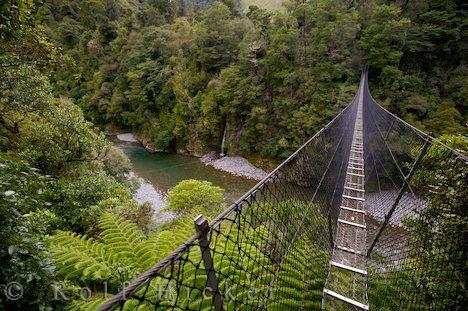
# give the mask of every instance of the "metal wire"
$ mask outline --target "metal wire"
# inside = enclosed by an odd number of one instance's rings
[[[463,239],[467,232],[466,200],[467,158],[426,135],[416,130],[381,107],[373,100],[367,87],[367,77],[364,71],[361,84],[363,105],[362,112],[358,111],[359,95],[338,115],[258,184],[217,217],[203,230],[188,240],[162,261],[141,275],[122,291],[107,301],[99,310],[157,310],[162,309],[195,310],[318,310],[322,308],[322,300],[332,257],[343,232],[338,226],[338,217],[349,217],[340,209],[343,194],[350,195],[343,188],[351,182],[347,178],[355,144],[353,137],[357,114],[362,114],[363,163],[364,173],[362,195],[366,229],[363,235],[343,236],[361,247],[365,259],[358,267],[367,273],[364,281],[342,274],[335,277],[351,284],[353,294],[348,298],[368,303],[371,309],[394,310],[461,309],[465,298],[466,256]],[[344,299],[329,297],[326,309],[344,309],[357,308]]]
[[[466,156],[404,122],[377,104],[366,87],[364,111],[365,137],[365,152],[376,159],[375,166],[367,167],[366,194],[367,221],[370,225],[367,232],[368,258],[367,262],[369,299],[371,308],[386,308],[390,310],[462,310],[467,297],[465,284],[466,276],[466,248],[462,241],[468,234],[468,223],[466,207],[468,198],[466,185],[468,161]]]

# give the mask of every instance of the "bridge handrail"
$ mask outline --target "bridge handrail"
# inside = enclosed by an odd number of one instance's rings
[[[190,248],[199,245],[195,242],[200,238],[200,234],[194,234],[181,245],[171,253],[161,260],[153,267],[142,273],[120,292],[110,299],[98,309],[101,311],[112,310],[118,306],[119,302],[123,301],[131,297],[148,280],[159,275],[164,272],[166,268],[179,258],[181,254],[182,254]],[[221,222],[257,191],[273,180],[279,171],[288,163],[293,159],[305,148],[315,140],[341,116],[348,110],[351,109],[357,98],[357,92],[354,99],[330,121],[303,144],[265,177],[210,222],[209,226],[210,230]]]
[[[285,167],[295,159],[317,140],[339,120],[339,118],[355,106],[358,95],[357,91],[354,99],[329,122],[317,132],[264,178],[226,209],[217,216],[212,221],[208,226],[207,232],[196,234],[187,239],[185,242],[150,269],[142,273],[120,292],[110,299],[98,309],[102,311],[107,310],[111,310],[124,303],[128,299],[132,297],[138,290],[150,280],[165,273],[168,267],[175,263],[184,254],[193,247],[199,247],[200,240],[213,231],[215,227],[220,225],[241,208],[244,203],[249,204],[250,200],[255,198],[256,192],[261,191],[268,185],[275,182],[279,177],[280,171],[283,175]],[[369,97],[373,104],[394,120],[410,130],[422,140],[431,144],[435,142],[444,149],[450,152],[467,163],[468,157],[457,150],[452,149],[443,143],[404,121],[377,103],[371,95],[367,82],[367,73],[365,70],[361,76],[361,85],[369,95]],[[330,205],[328,213],[329,230],[332,230],[331,219],[330,215],[332,207]],[[386,221],[387,223],[393,215],[388,215]],[[373,244],[375,244],[381,232],[379,233]],[[384,231],[386,222],[380,230]],[[397,167],[399,163],[395,163]]]

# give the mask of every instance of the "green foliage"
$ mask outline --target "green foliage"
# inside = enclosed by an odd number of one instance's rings
[[[181,213],[196,212],[213,215],[222,210],[223,206],[223,189],[212,185],[211,182],[190,179],[179,182],[169,193],[167,199],[169,203],[165,209]]]
[[[254,217],[249,222],[252,226],[245,226],[237,222],[226,222],[218,229],[225,233],[212,240],[210,246],[213,250],[215,269],[218,273],[219,288],[223,293],[228,291],[230,299],[225,300],[227,310],[231,310],[240,301],[250,301],[252,298],[240,284],[248,284],[255,289],[254,295],[267,295],[266,303],[272,307],[278,303],[278,297],[290,298],[282,301],[281,306],[293,308],[297,304],[291,295],[299,295],[307,300],[307,309],[313,309],[321,304],[321,289],[325,280],[328,263],[328,252],[320,250],[320,246],[314,244],[317,235],[326,228],[326,220],[317,213],[317,207],[313,205],[306,207],[307,230],[300,232],[298,239],[285,237],[280,243],[292,243],[290,250],[283,254],[284,261],[275,278],[275,254],[262,245],[270,245],[276,242],[265,238],[277,236],[272,232],[267,232],[284,223],[281,218],[273,219],[263,214],[274,207],[286,220],[292,211],[304,211],[304,203],[287,201],[277,206],[259,205],[246,211],[245,217],[266,216],[262,218]],[[170,225],[172,231],[162,230],[147,237],[141,233],[134,224],[111,213],[104,213],[99,222],[100,229],[99,240],[95,240],[69,232],[58,231],[51,238],[48,244],[60,274],[79,284],[97,285],[103,281],[107,281],[110,292],[115,292],[121,282],[129,280],[138,273],[146,270],[174,249],[194,231],[191,217],[181,217]],[[147,290],[144,289],[146,299],[140,307],[144,310],[154,308],[152,304],[173,305],[177,296],[177,306],[194,308],[211,305],[211,298],[203,298],[201,292],[205,289],[207,280],[206,275],[198,270],[204,267],[199,247],[192,247],[182,256],[176,270],[168,269],[165,275],[153,278]],[[94,299],[87,302],[76,300],[72,302],[71,307],[80,310],[87,308],[96,309],[103,299]],[[176,287],[174,282],[169,279],[174,272],[184,281],[183,285]],[[241,234],[245,238],[243,244],[236,244],[234,239]],[[124,307],[131,309],[137,302],[130,299]],[[275,284],[272,295],[268,294],[269,283]],[[189,296],[185,286],[192,288]]]
[[[130,172],[132,168],[132,164],[130,160],[124,153],[122,150],[114,147],[109,150],[106,154],[103,160],[104,170],[111,176],[116,179],[123,182],[126,178],[126,174]]]
[[[44,22],[50,36],[63,46],[76,61],[78,66],[56,72],[54,86],[59,93],[74,97],[83,108],[88,119],[100,124],[113,124],[139,133],[145,143],[157,150],[186,152],[199,155],[219,146],[225,125],[228,125],[227,141],[230,153],[253,154],[275,159],[286,157],[329,120],[353,98],[357,73],[365,61],[370,65],[372,88],[376,98],[387,104],[388,108],[416,125],[437,135],[464,131],[466,109],[462,95],[466,72],[462,61],[463,49],[460,38],[462,11],[459,4],[451,1],[441,4],[431,0],[426,0],[420,5],[410,2],[401,6],[373,1],[360,5],[333,0],[287,2],[282,12],[268,12],[252,5],[240,19],[233,4],[218,2],[196,13],[180,3],[148,2],[137,8],[126,2],[106,3],[106,8],[94,3],[80,11],[60,8],[51,3],[44,9]],[[82,7],[81,1],[72,0],[69,7]],[[448,63],[441,51],[453,54]],[[440,39],[444,36],[454,39],[446,44]],[[435,17],[444,16],[444,20]]]
[[[5,40],[15,36],[22,31],[24,27],[31,27],[33,22],[33,16],[32,12],[36,4],[41,1],[25,0],[9,0],[7,1],[3,1],[0,5],[1,18],[0,21],[0,39]]]
[[[60,66],[67,60],[45,35],[41,26],[37,24],[37,18],[52,20],[46,8],[38,9],[39,1],[3,1],[0,5],[0,74],[2,78],[0,84],[0,232],[2,242],[0,248],[0,273],[2,293],[9,282],[19,282],[23,288],[23,295],[17,300],[7,300],[4,295],[0,295],[1,309],[38,309],[42,310],[63,309],[66,302],[63,296],[54,297],[55,281],[57,281],[56,268],[44,243],[46,236],[56,229],[68,229],[95,234],[97,219],[107,208],[129,218],[139,218],[140,224],[146,223],[142,218],[146,217],[132,200],[123,175],[129,170],[128,159],[112,150],[104,136],[85,120],[80,109],[66,98],[53,98],[53,92],[56,86],[51,87],[48,76],[53,72],[62,70]],[[70,31],[69,41],[73,42],[78,31]],[[102,199],[113,199],[113,206],[103,204]],[[102,28],[109,39],[109,29]]]
[[[147,270],[164,257],[191,235],[193,231],[193,225],[191,219],[181,218],[172,224],[174,232],[163,230],[149,236],[144,235],[135,224],[121,217],[109,212],[105,212],[100,217],[98,225],[100,231],[98,240],[69,231],[58,231],[53,234],[48,241],[47,246],[51,253],[59,275],[77,284],[86,285],[101,291],[103,282],[107,282],[109,291],[114,292],[118,291],[122,283],[130,281],[140,273]],[[79,309],[82,304],[77,296],[71,298],[76,299],[71,306]],[[70,292],[73,286],[66,286],[65,291]],[[94,305],[97,309],[98,304]]]
[[[1,305],[5,308],[27,308],[35,306],[61,305],[61,300],[53,301],[50,295],[52,290],[51,280],[54,275],[54,268],[43,242],[44,236],[58,225],[58,217],[44,208],[49,205],[44,190],[51,183],[51,178],[41,174],[37,168],[32,167],[25,161],[14,155],[0,153],[0,235],[3,239],[0,248],[0,278],[6,282],[2,286],[9,282],[15,281],[21,284],[24,291],[22,296],[28,298],[17,301],[6,300],[4,295],[0,296]]]
[[[246,221],[251,217],[255,217],[256,223],[248,222],[253,226],[246,226],[247,222],[225,222],[217,229],[225,234],[213,234],[217,238],[212,238],[210,244],[213,256],[214,268],[217,273],[220,291],[227,296],[224,302],[225,310],[237,310],[241,301],[248,304],[264,304],[271,308],[278,308],[295,310],[301,304],[295,298],[302,299],[305,304],[303,308],[313,310],[321,305],[321,293],[327,273],[328,261],[328,252],[320,249],[313,238],[322,230],[326,220],[318,214],[318,207],[314,205],[305,206],[301,201],[286,201],[277,206],[257,205],[252,209],[246,210]],[[167,269],[162,275],[152,278],[148,288],[139,289],[135,296],[144,294],[145,300],[141,302],[131,298],[125,303],[125,308],[130,310],[138,304],[141,310],[152,310],[154,305],[196,309],[212,306],[212,298],[201,295],[207,285],[206,273],[202,270],[204,266],[199,247],[195,246],[190,248],[179,257],[174,265],[174,269]],[[282,241],[286,245],[290,244],[280,265],[274,258],[274,250],[267,250],[275,234],[269,230],[282,223],[282,218],[274,219],[262,213],[273,208],[286,218],[290,210],[307,211],[304,216],[308,219],[307,230],[301,230],[295,238]],[[159,233],[158,238],[168,238],[166,245],[172,243],[170,236]],[[242,235],[242,243],[236,240]],[[266,216],[261,219],[254,216]]]
[[[0,74],[2,78],[0,82],[0,93],[2,94],[0,98],[0,124],[4,129],[16,134],[20,131],[20,124],[25,114],[35,112],[39,113],[44,110],[51,98],[51,89],[48,79],[33,67],[27,64],[21,64],[17,67],[3,66],[0,67]],[[15,58],[10,55],[0,55],[0,62],[7,63]]]
[[[465,64],[466,46],[463,35],[466,12],[461,1],[424,0],[385,4],[389,1],[345,2],[336,0],[288,1],[280,13],[250,7],[242,17],[234,1],[210,3],[199,1],[200,11],[186,1],[99,1],[93,0],[39,1],[3,1],[0,5],[0,142],[0,229],[3,242],[0,249],[1,280],[19,280],[25,287],[24,299],[14,303],[16,308],[61,308],[62,301],[51,301],[52,280],[68,277],[76,283],[68,288],[76,294],[76,284],[94,284],[109,279],[114,293],[122,280],[129,280],[169,253],[193,232],[192,215],[201,212],[213,217],[222,206],[222,190],[203,182],[189,181],[171,191],[169,208],[182,213],[180,217],[164,225],[148,239],[139,229],[150,231],[151,208],[133,203],[125,177],[131,166],[125,156],[114,148],[94,126],[110,124],[139,133],[145,143],[159,150],[188,152],[198,154],[219,146],[226,125],[229,152],[277,160],[286,157],[346,105],[354,96],[357,74],[365,61],[369,64],[372,93],[393,112],[435,135],[466,133],[467,68]],[[450,233],[466,231],[466,223],[453,221],[464,216],[466,177],[433,145],[421,165],[426,169],[414,175],[415,187],[431,206],[420,220],[408,224],[418,237],[414,242],[424,253],[419,263],[429,271],[436,271],[440,265],[452,265],[455,271],[463,271],[463,241]],[[247,244],[251,256],[266,262],[285,256],[287,264],[280,268],[281,274],[297,274],[297,268],[312,262],[326,262],[326,257],[313,242],[326,224],[321,217],[310,224],[310,236],[296,241],[300,253],[268,255]],[[269,301],[271,308],[299,308],[293,297],[306,297],[310,303],[301,308],[315,308],[325,265],[317,267],[310,283],[299,284],[283,279],[276,284],[285,302],[280,307]],[[448,297],[435,284],[442,284],[452,275],[440,275],[431,280],[407,280],[428,288],[428,299],[458,301],[462,293],[455,291]],[[257,273],[249,262],[241,262],[230,280],[253,280]],[[256,228],[242,233],[257,242],[269,221],[256,219]],[[289,213],[302,207],[299,202],[285,202],[278,211],[278,218],[287,221]],[[59,273],[58,278],[43,238],[58,228],[51,242]],[[75,301],[70,307],[77,309],[96,308],[101,298],[87,302]],[[218,247],[226,245],[229,256],[238,259],[238,248],[230,241],[220,240]],[[442,136],[443,141],[465,150],[465,137],[449,138]],[[206,280],[188,268],[185,276],[201,287]],[[195,309],[209,305],[209,300],[181,302]],[[453,258],[438,258],[438,250],[450,248]],[[274,206],[263,205],[252,209],[265,212]],[[199,250],[189,255],[196,262],[201,260]],[[14,306],[2,300],[6,309]],[[263,280],[272,278],[267,271]],[[458,193],[448,198],[445,193]],[[161,278],[156,283],[167,285]]]
[[[25,125],[25,132],[20,141],[20,146],[26,149],[34,146],[30,153],[30,157],[42,169],[53,174],[72,174],[73,171],[82,169],[79,164],[83,163],[90,164],[101,162],[110,147],[103,134],[98,132],[93,128],[92,124],[84,119],[81,110],[75,105],[68,101],[59,100],[56,104],[52,104],[43,112],[43,118],[37,119],[30,119],[27,125]]]
[[[462,22],[465,11],[462,4],[456,1],[441,1],[426,0],[405,2],[399,9],[394,4],[384,5],[387,15],[374,20],[364,31],[361,42],[370,65],[371,78],[375,84],[371,86],[374,96],[381,102],[386,102],[390,110],[426,131],[431,132],[435,135],[466,133],[466,113],[465,102],[458,97],[464,92],[466,81],[466,70],[462,55],[464,53],[463,40],[460,34],[463,30]],[[370,3],[362,14],[371,21],[381,9],[377,4]],[[372,34],[367,32],[378,29],[382,34],[381,38],[379,32]],[[393,57],[387,58],[383,57],[385,53]],[[378,41],[372,43],[372,37]],[[388,42],[389,38],[395,41]],[[373,73],[377,75],[372,79]],[[371,56],[377,56],[373,60]],[[378,55],[382,56],[379,61]]]
[[[49,71],[55,66],[68,61],[68,59],[60,54],[59,49],[44,35],[42,27],[36,23],[36,11],[43,1],[41,0],[8,0],[0,2],[0,56],[2,63],[1,70],[22,66],[26,64],[36,66],[44,70]]]
[[[113,271],[112,267],[101,261],[107,256],[101,243],[95,243],[91,240],[86,240],[86,237],[81,237],[71,232],[58,232],[53,237],[51,244],[51,252],[58,269],[58,273],[69,279],[78,278],[84,281],[97,281],[109,279]]]
[[[401,17],[399,8],[395,5],[379,5],[373,12],[371,17],[370,26],[364,30],[360,43],[364,53],[364,57],[370,66],[374,66],[378,68],[383,68],[387,66],[391,66],[398,65],[403,54],[403,47],[405,44],[405,32],[410,23],[409,19]]]
[[[220,2],[216,2],[213,6],[205,12],[200,22],[195,29],[196,35],[195,40],[197,55],[197,60],[207,72],[218,72],[220,68],[224,67],[234,60],[238,52],[238,40],[243,31],[240,24],[234,20],[228,7]]]
[[[107,281],[113,290],[117,289],[121,282],[131,280],[138,273],[148,269],[166,254],[158,246],[159,235],[148,238],[141,232],[135,224],[114,214],[106,212],[101,215],[98,224],[100,230],[99,237],[100,242],[86,236],[81,236],[69,231],[58,231],[51,238],[48,245],[58,269],[58,273],[68,279],[78,282],[95,282],[100,285],[102,281]]]
[[[48,192],[50,201],[52,205],[51,207],[57,215],[61,215],[62,219],[64,223],[63,227],[72,229],[77,232],[86,232],[89,230],[94,230],[96,218],[103,212],[102,205],[97,205],[100,201],[112,198],[122,204],[127,204],[131,205],[131,195],[127,188],[123,185],[103,174],[96,175],[85,175],[73,178],[64,178],[56,182],[53,188],[50,188]]]
[[[332,90],[337,84],[327,83],[318,89],[331,95],[312,98],[312,93],[309,89],[315,81],[307,75],[317,75],[324,83],[328,77],[325,73],[330,71],[337,82],[345,82],[350,76],[339,72],[340,68],[350,72],[346,57],[351,54],[351,43],[357,32],[356,20],[358,11],[346,12],[346,6],[330,0],[320,7],[322,11],[331,10],[345,13],[340,15],[339,26],[333,25],[333,18],[328,19],[312,30],[304,26],[298,28],[304,14],[314,14],[314,11],[301,13],[306,6],[292,9],[291,16],[268,17],[268,13],[256,9],[241,21],[233,15],[228,6],[218,3],[194,18],[178,18],[171,24],[145,27],[132,33],[130,29],[120,37],[119,46],[116,46],[119,36],[109,43],[109,50],[104,46],[98,47],[111,57],[102,61],[94,55],[83,53],[78,43],[68,49],[86,56],[77,56],[81,63],[76,69],[80,72],[63,77],[61,71],[57,77],[62,85],[71,85],[63,93],[72,95],[80,101],[88,117],[97,123],[113,123],[139,131],[145,142],[160,150],[186,150],[199,155],[214,144],[219,144],[226,121],[229,125],[228,142],[233,152],[255,153],[260,152],[275,157],[283,157],[305,140],[310,131],[317,130],[324,120],[331,117],[339,109],[333,108],[326,112],[323,108],[336,100]],[[327,65],[308,70],[314,61],[308,57],[310,51],[318,59],[326,61]],[[81,40],[94,44],[93,38],[82,31]],[[48,21],[50,30],[54,32],[55,22],[62,23],[66,21],[60,19]],[[352,97],[350,93],[341,93],[340,105]],[[296,46],[302,54],[296,56],[291,51],[290,46]],[[307,65],[306,69],[293,72],[295,65]],[[318,40],[323,47],[323,53],[315,50]],[[330,31],[326,34],[313,33],[326,28]],[[332,50],[331,58],[322,56]],[[288,124],[287,120],[297,120],[294,125]],[[301,35],[301,29],[307,32],[308,36]],[[314,108],[316,100],[321,107]],[[90,24],[88,28],[93,29],[96,25]],[[305,105],[302,109],[294,114],[299,107]],[[279,131],[272,135],[276,126]],[[285,104],[290,105],[289,109],[284,109]],[[343,33],[338,40],[337,33]],[[288,66],[277,66],[281,63]]]
[[[28,152],[14,150],[7,152],[0,152],[0,208],[1,212],[0,221],[2,241],[0,252],[1,277],[6,283],[14,281],[19,283],[23,286],[24,292],[20,300],[14,301],[1,301],[4,306],[27,308],[34,306],[45,308],[59,308],[64,302],[62,298],[54,299],[53,290],[53,281],[56,275],[55,265],[51,261],[49,252],[44,245],[44,238],[52,231],[58,228],[67,229],[72,228],[77,231],[94,233],[96,225],[95,223],[101,213],[106,210],[112,210],[129,218],[133,218],[140,213],[138,208],[131,198],[130,192],[124,186],[102,172],[97,175],[83,175],[73,178],[60,178],[46,174],[41,170],[31,165],[28,161]],[[107,197],[112,198],[114,205],[104,205],[102,200]],[[149,215],[142,215],[138,217],[143,228],[143,219]]]

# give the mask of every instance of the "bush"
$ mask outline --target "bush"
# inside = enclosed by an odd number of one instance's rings
[[[194,211],[203,213],[212,214],[219,210],[224,206],[223,201],[223,194],[224,190],[222,188],[212,185],[211,182],[189,179],[190,180],[185,180],[176,185],[170,192],[167,198],[169,203],[167,209],[172,211],[184,213]]]
[[[64,178],[57,181],[48,192],[52,210],[58,215],[60,215],[64,223],[62,228],[71,229],[79,233],[85,233],[94,230],[95,220],[103,211],[96,205],[101,201],[110,198],[114,198],[123,204],[131,204],[132,200],[130,191],[124,186],[106,175],[101,173],[96,175],[86,175],[75,178]]]
[[[104,166],[104,170],[110,175],[120,181],[125,181],[126,179],[125,175],[131,171],[132,165],[131,161],[128,158],[123,152],[123,151],[117,148],[113,147],[107,153],[103,160]]]

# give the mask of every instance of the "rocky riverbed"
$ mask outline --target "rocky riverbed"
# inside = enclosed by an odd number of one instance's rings
[[[118,134],[116,135],[117,139],[123,142],[139,142],[139,141],[133,134],[129,133],[121,133],[123,134]]]
[[[167,202],[165,194],[160,191],[156,188],[149,182],[143,178],[137,176],[134,172],[130,172],[127,177],[130,179],[137,179],[139,186],[133,194],[133,198],[140,204],[149,203],[154,213],[152,218],[155,223],[162,223],[171,219],[177,216],[173,213],[162,210],[167,206]]]
[[[226,156],[219,158],[216,152],[211,152],[211,153],[204,155],[200,160],[207,165],[213,166],[215,168],[223,171],[228,172],[234,175],[256,180],[261,180],[266,177],[268,173],[258,168],[253,165],[246,159],[242,157],[236,156]]]

